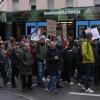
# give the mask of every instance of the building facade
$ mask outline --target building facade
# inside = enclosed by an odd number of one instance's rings
[[[97,26],[99,29],[100,31],[100,0],[0,0],[0,27],[3,27],[1,28],[0,29],[0,36],[2,33],[2,37],[6,37],[7,38],[11,35],[12,35],[16,37],[20,34],[26,34],[26,35],[32,31],[30,30],[36,27],[42,27],[44,30],[47,24],[47,20],[53,20],[57,21],[58,25],[57,26],[57,33],[59,34],[63,33],[65,36],[65,33],[69,34],[73,34],[76,38],[85,28]]]
[[[16,11],[31,10],[37,9],[36,10],[51,9],[60,9],[68,7],[84,7],[99,6],[100,4],[100,0],[0,0],[1,1],[0,4],[0,11],[5,11],[9,12]]]
[[[36,0],[0,0],[1,1],[0,4],[0,11],[12,12],[13,11],[20,11],[29,10],[36,9]]]

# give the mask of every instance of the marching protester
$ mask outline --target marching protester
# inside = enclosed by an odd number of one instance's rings
[[[14,37],[10,37],[9,40],[8,40],[4,42],[4,46],[6,51],[6,57],[7,63],[6,68],[8,80],[8,84],[11,84],[10,80],[11,82],[12,72],[12,66],[11,57],[11,53],[13,49],[15,46],[15,38]]]
[[[32,69],[33,67],[32,71],[34,76],[37,76],[37,65],[36,52],[36,41],[31,41],[30,46],[30,50],[32,57],[33,63],[32,67],[33,65]]]
[[[2,37],[0,35],[0,43],[3,43]]]
[[[15,43],[15,45],[11,52],[11,60],[12,74],[11,80],[12,84],[12,88],[16,88],[16,84],[15,79],[18,78],[19,71],[19,67],[18,69],[19,65],[17,54],[20,46],[20,43]]]
[[[83,82],[84,88],[81,88],[86,92],[93,93],[94,91],[90,88],[91,84],[90,78],[91,78],[92,75],[93,77],[93,72],[92,74],[93,70],[93,65],[95,61],[94,56],[94,55],[91,43],[92,39],[93,36],[91,32],[87,32],[89,33],[86,33],[86,37],[82,44],[81,49],[82,49],[82,53],[83,59],[82,57],[83,71],[84,75],[83,76]]]
[[[6,57],[5,52],[4,45],[1,41],[0,43],[0,72],[3,79],[4,86],[8,85],[7,84],[7,80],[6,67]]]
[[[64,69],[62,74],[62,78],[64,83],[69,83],[67,84],[73,85],[74,84],[71,79],[72,68],[74,63],[73,58],[73,54],[72,49],[69,45],[68,43],[67,46],[64,50],[63,57],[63,65]]]
[[[73,54],[74,60],[73,58],[74,62],[75,72],[73,73],[75,73],[77,74],[73,76],[76,78],[77,82],[80,82],[82,75],[82,58],[81,45],[79,41],[80,40],[74,40],[74,44],[72,48]],[[78,73],[76,73],[76,72],[77,72]]]
[[[36,48],[36,52],[37,66],[37,77],[38,85],[43,87],[44,85],[43,78],[45,75],[44,76],[46,67],[45,65],[46,59],[46,45],[44,36],[41,36],[37,44]]]
[[[48,84],[46,88],[46,92],[47,91],[51,93],[57,93],[57,83],[59,82],[59,78],[61,73],[61,69],[62,65],[61,66],[62,62],[62,59],[61,54],[56,48],[56,46],[54,42],[52,40],[50,43],[50,46],[47,52],[46,58],[47,64],[47,71],[49,76],[50,74],[50,79]],[[61,61],[61,65],[60,63]]]
[[[99,41],[97,39],[92,41],[92,45],[93,49],[95,62],[94,65],[94,74],[93,72],[94,76],[93,74],[94,78],[94,81],[95,85],[99,85],[100,80],[99,82],[100,77],[99,72],[100,74],[100,67],[99,69],[100,64],[100,60],[99,47]]]
[[[20,48],[17,54],[18,59],[19,63],[19,70],[21,78],[22,84],[22,90],[25,91],[26,89],[30,89],[28,90],[32,89],[32,75],[33,71],[32,73],[32,67],[33,63],[32,56],[30,50],[30,45],[26,43],[27,44],[22,44],[21,46],[21,50]]]
[[[63,50],[64,52],[63,41],[60,39],[57,40],[56,48],[60,55],[59,56],[60,60],[59,58],[59,67],[58,65],[59,69],[59,75],[57,83],[57,88],[62,88],[64,86],[60,85],[59,81],[61,78],[61,74],[63,70]]]
[[[94,92],[91,88],[91,84],[93,80],[96,85],[100,83],[100,67],[99,69],[100,63],[100,42],[98,39],[92,40],[93,34],[90,32],[85,33],[85,30],[84,33],[84,39],[81,39],[81,38],[73,40],[73,37],[68,37],[68,39],[64,39],[64,42],[61,36],[58,36],[56,40],[54,41],[50,41],[52,40],[48,39],[43,35],[41,35],[37,41],[32,41],[34,40],[29,41],[25,36],[22,37],[20,42],[16,42],[14,37],[10,37],[9,40],[3,42],[0,36],[0,72],[3,79],[3,82],[5,86],[10,85],[8,84],[11,80],[11,84],[12,88],[16,88],[17,87],[16,82],[16,78],[17,80],[21,79],[22,89],[23,91],[32,89],[32,81],[34,85],[34,83],[37,82],[37,85],[41,87],[46,87],[46,91],[53,94],[58,93],[58,88],[63,88],[66,84],[73,85],[77,82],[79,86],[82,86],[82,90],[84,90],[84,92],[90,93],[94,93]],[[63,85],[62,87],[62,83],[64,83]]]

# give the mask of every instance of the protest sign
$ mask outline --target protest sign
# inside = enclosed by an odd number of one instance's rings
[[[91,29],[91,31],[93,36],[92,40],[99,39],[100,38],[100,34],[97,28],[95,28]]]

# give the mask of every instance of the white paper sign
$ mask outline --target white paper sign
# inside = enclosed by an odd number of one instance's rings
[[[95,28],[91,29],[91,31],[93,36],[92,40],[94,40],[100,38],[100,36],[99,32],[97,28]]]
[[[39,39],[39,35],[37,33],[33,33],[31,36],[31,40],[36,41],[40,40]]]

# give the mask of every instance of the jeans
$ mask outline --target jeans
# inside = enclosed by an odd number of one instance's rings
[[[43,83],[43,80],[42,79],[44,75],[45,71],[45,64],[43,64],[43,62],[38,61],[37,64],[37,80],[39,83]]]
[[[59,85],[59,81],[61,77],[61,70],[59,70],[57,76],[57,85]]]
[[[11,79],[12,75],[12,68],[11,63],[12,63],[10,59],[8,58],[6,67],[7,75],[8,79]]]
[[[52,91],[56,90],[57,83],[59,80],[61,75],[61,71],[57,71],[54,73],[52,73],[51,77],[50,75],[50,80],[47,87],[50,91]]]

